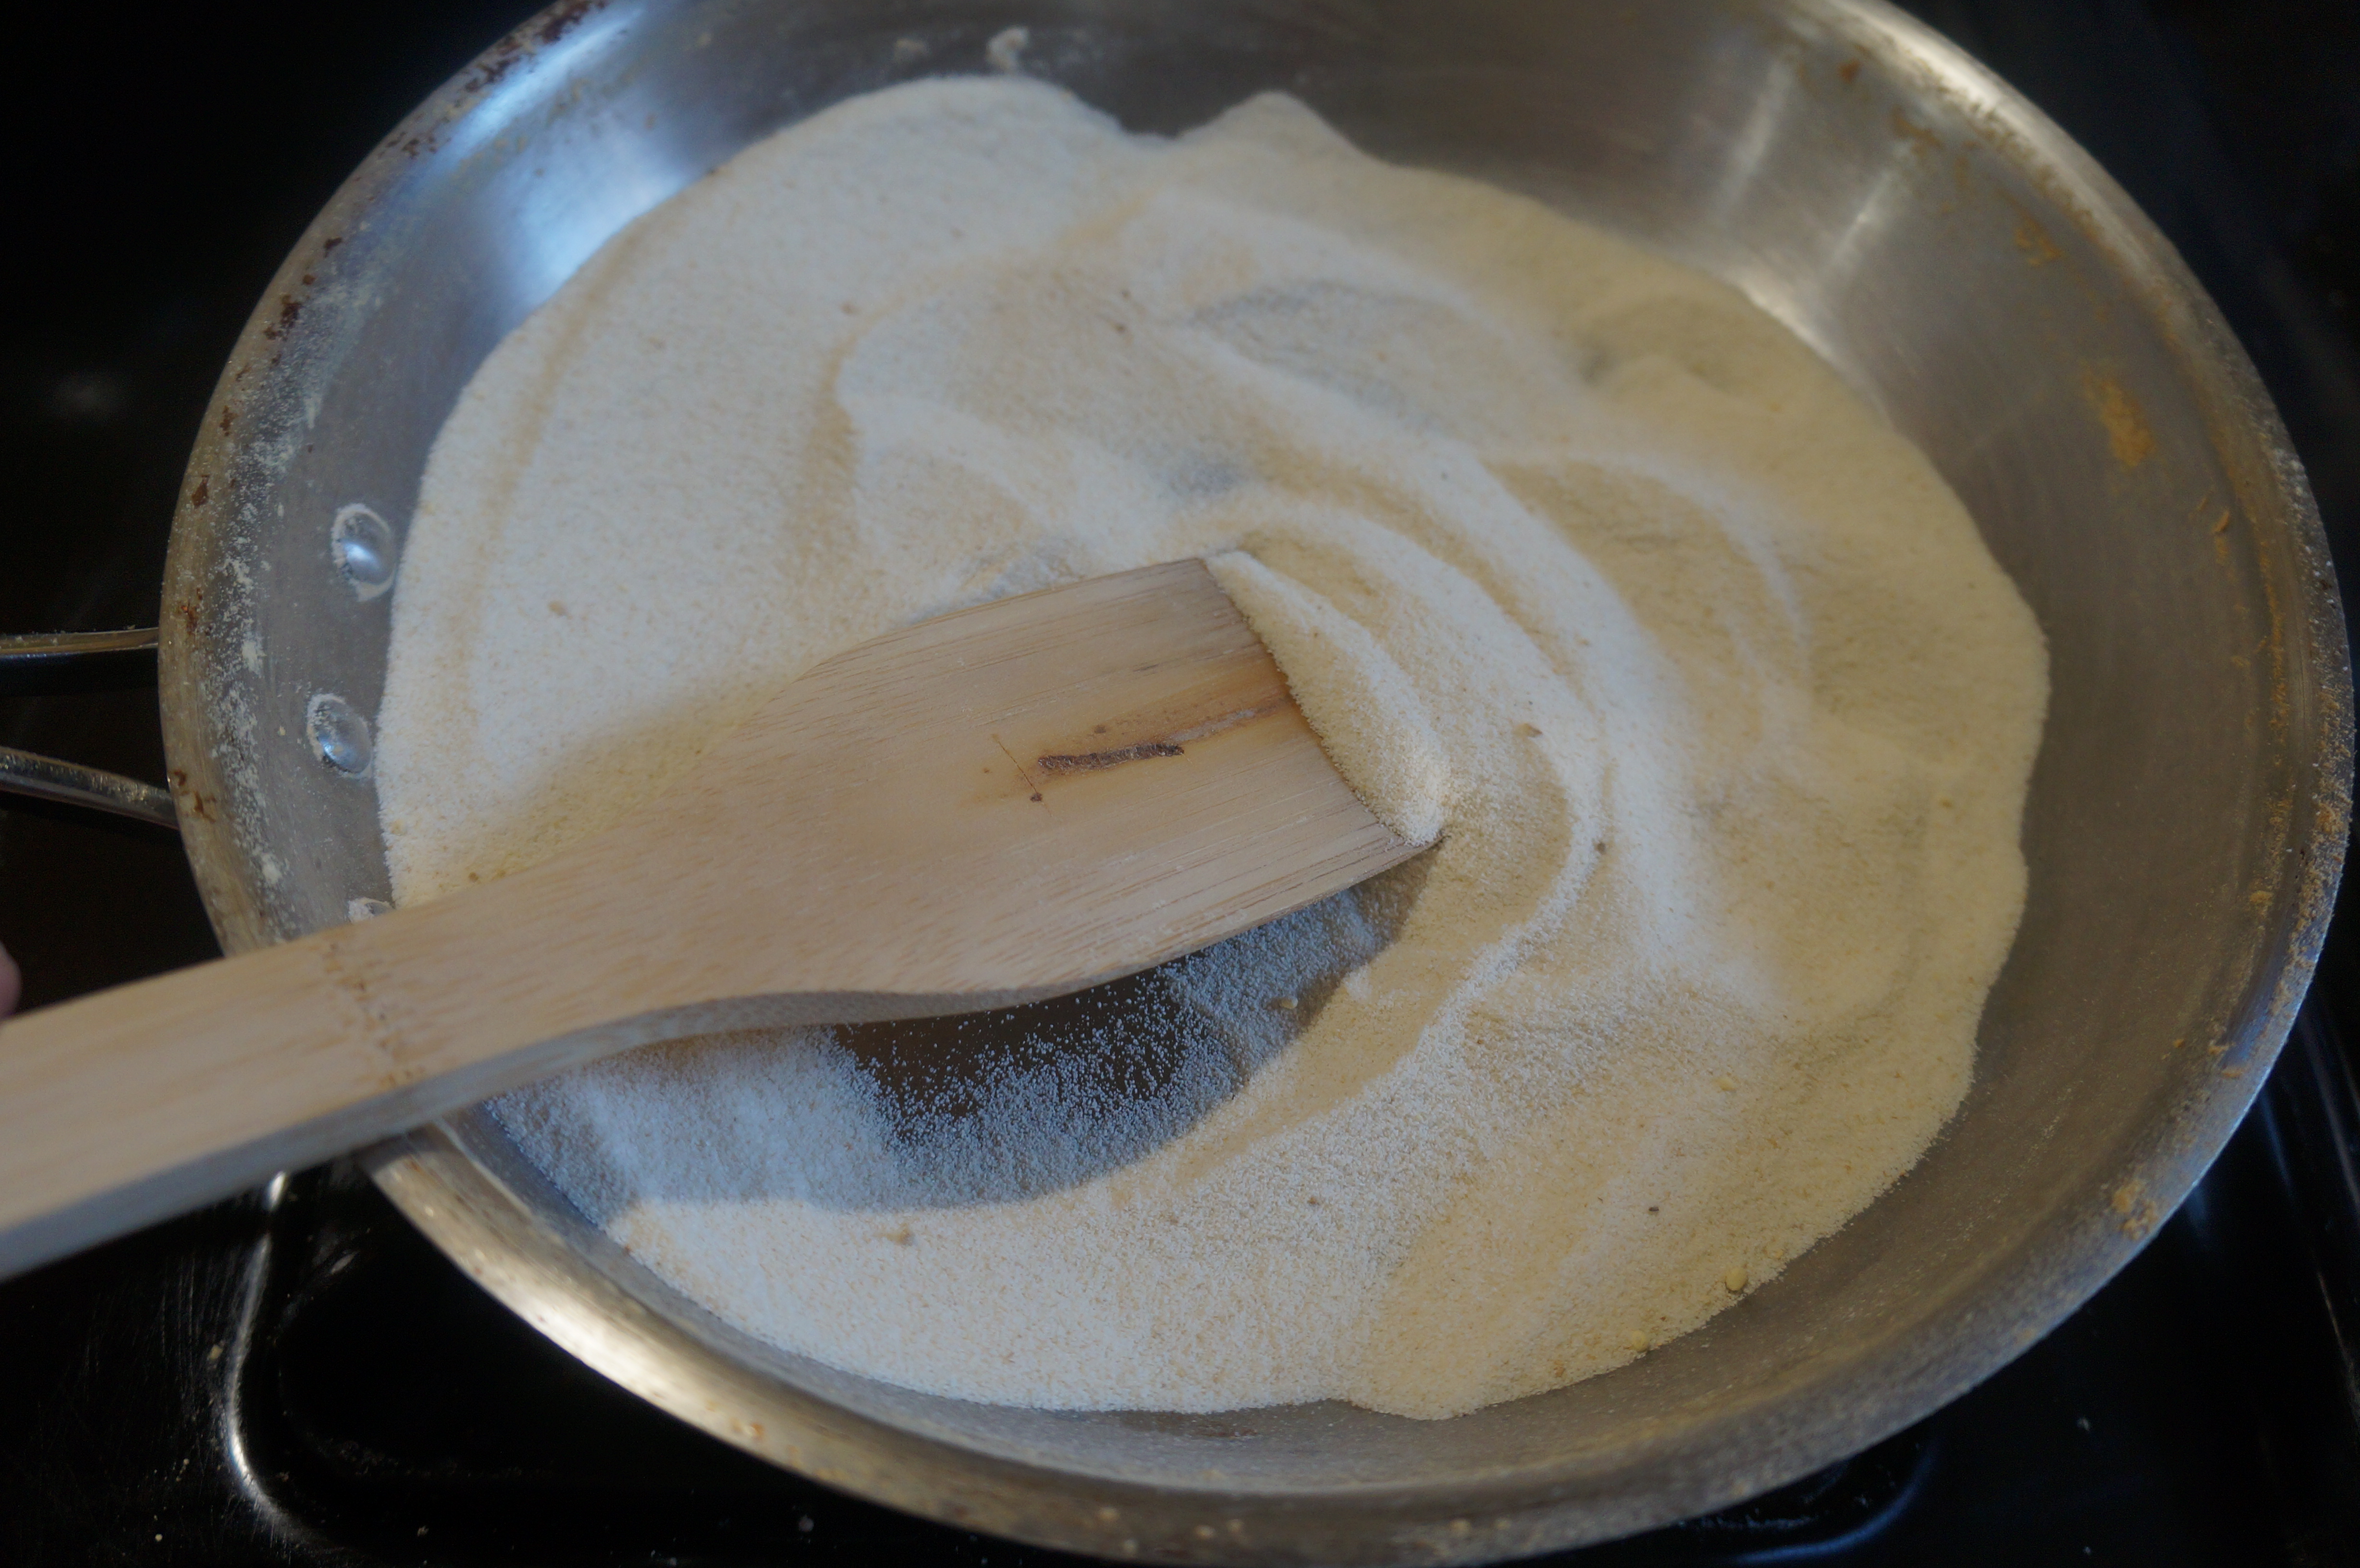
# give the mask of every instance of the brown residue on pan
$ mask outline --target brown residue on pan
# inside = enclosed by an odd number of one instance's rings
[[[503,80],[517,65],[530,59],[534,51],[558,43],[592,13],[603,7],[606,0],[579,0],[560,8],[529,32],[521,28],[503,38],[481,58],[463,82],[460,92],[470,96],[482,94]],[[404,147],[414,155],[419,146],[414,140]],[[438,144],[430,136],[426,145],[430,151]]]
[[[2045,266],[2061,259],[2062,253],[2043,226],[2028,213],[2020,212],[2014,232],[2014,241],[2017,247],[2026,254],[2027,264],[2036,267]]]
[[[2136,469],[2155,452],[2156,440],[2137,402],[2114,376],[2092,369],[2085,370],[2082,387],[2106,433],[2113,456],[2125,469]]]
[[[175,768],[169,772],[168,779],[171,792],[184,815],[204,821],[213,821],[212,798],[191,788],[186,770]]]
[[[1923,149],[1939,152],[1943,149],[1943,144],[1939,136],[1928,127],[1918,124],[1897,108],[1892,112],[1891,122],[1896,134],[1915,142]]]
[[[1037,767],[1052,774],[1067,774],[1099,770],[1113,768],[1131,761],[1185,755],[1182,746],[1165,742],[1149,742],[1109,750],[1079,754],[1043,756],[1037,758]]]
[[[568,5],[549,17],[537,31],[538,41],[545,47],[556,44],[592,13],[604,7],[605,0],[574,0],[574,4]]]
[[[1838,68],[1837,74],[1841,82],[1846,85],[1850,85],[1856,81],[1863,68],[1863,61],[1857,57],[1846,61]]]
[[[492,50],[492,57],[480,65],[463,85],[463,91],[469,93],[480,93],[498,82],[522,58],[520,44],[512,38],[504,40]]]
[[[206,506],[210,498],[210,475],[201,474],[190,498],[192,506],[201,508]]]
[[[2120,1217],[2120,1227],[2124,1235],[2136,1239],[2142,1237],[2158,1225],[2162,1217],[2158,1206],[2152,1198],[2145,1193],[2142,1183],[2135,1179],[2118,1188],[2110,1197],[2110,1208]]]

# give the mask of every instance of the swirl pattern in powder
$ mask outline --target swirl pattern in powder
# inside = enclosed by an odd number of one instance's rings
[[[2019,820],[2046,699],[2045,649],[2033,617],[1925,459],[1777,324],[1718,283],[1500,189],[1366,158],[1291,99],[1261,97],[1176,141],[1136,136],[1044,85],[969,80],[910,85],[843,104],[748,150],[612,241],[483,365],[435,445],[399,585],[379,762],[387,837],[404,901],[518,868],[616,819],[804,667],[880,631],[990,597],[1181,556],[1205,555],[1273,649],[1337,763],[1382,818],[1434,847],[1373,885],[1100,996],[995,1024],[716,1037],[639,1051],[507,1097],[499,1116],[578,1204],[652,1267],[727,1319],[787,1347],[919,1388],[1025,1405],[1207,1410],[1328,1398],[1442,1417],[1598,1373],[1694,1327],[1866,1205],[1919,1157],[1967,1089],[1979,1014],[2022,909]]]

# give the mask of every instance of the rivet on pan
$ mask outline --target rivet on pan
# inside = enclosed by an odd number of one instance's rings
[[[345,699],[332,693],[316,693],[310,700],[306,709],[305,730],[314,754],[334,769],[348,776],[359,777],[368,770],[372,758],[372,745],[368,724]]]
[[[337,509],[332,528],[332,553],[339,571],[353,588],[358,599],[365,602],[379,596],[392,586],[396,565],[396,546],[392,528],[379,516],[366,505],[351,504]]]

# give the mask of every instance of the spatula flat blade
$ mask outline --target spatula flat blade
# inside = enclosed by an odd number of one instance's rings
[[[694,781],[667,792],[644,824],[685,866],[687,845],[739,844],[738,854],[696,857],[712,885],[679,892],[744,900],[757,845],[792,845],[770,904],[795,938],[794,982],[824,971],[839,986],[914,992],[1047,992],[1112,978],[1214,942],[1355,884],[1415,852],[1374,818],[1328,762],[1270,654],[1200,561],[1138,570],[980,606],[880,637],[816,667],[708,755]],[[661,846],[618,831],[612,844]]]

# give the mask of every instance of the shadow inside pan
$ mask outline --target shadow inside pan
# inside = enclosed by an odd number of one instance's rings
[[[1078,1186],[1144,1158],[1196,1127],[1314,1024],[1344,980],[1393,942],[1424,882],[1430,857],[1422,855],[1368,883],[1196,954],[1095,988],[1022,1007],[901,1022],[699,1037],[610,1058],[497,1102],[499,1120],[585,1213],[602,1225],[642,1202],[713,1200],[710,1172],[725,1171],[731,1202],[782,1198],[843,1211],[936,1209],[1023,1200]],[[699,1160],[643,1159],[647,1148],[686,1140],[701,1150]]]

